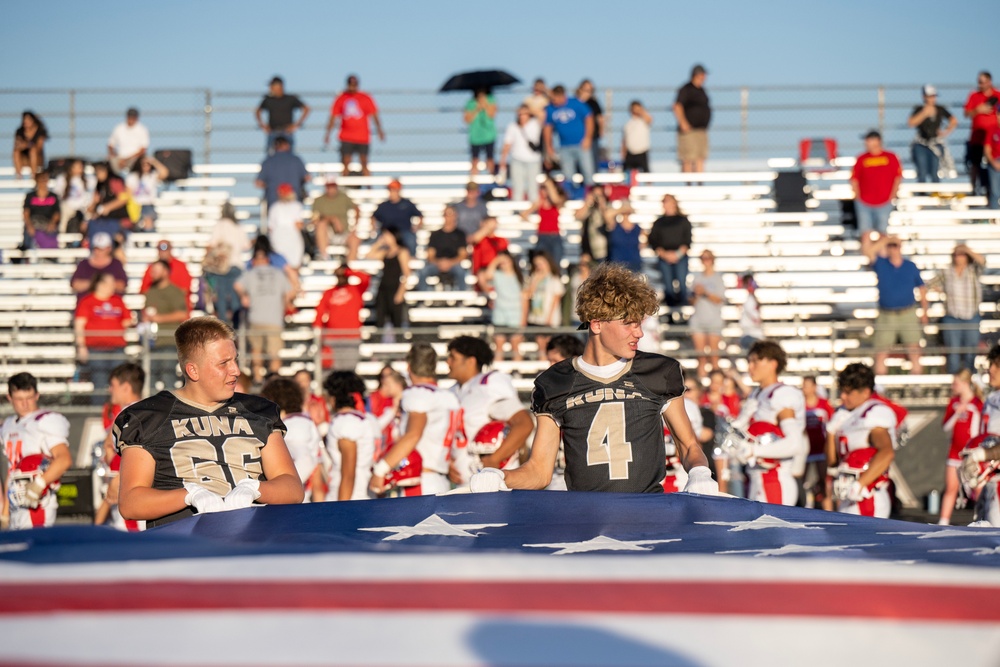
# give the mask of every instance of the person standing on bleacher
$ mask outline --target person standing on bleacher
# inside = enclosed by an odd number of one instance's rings
[[[385,135],[381,125],[377,106],[371,96],[359,90],[359,79],[357,75],[352,74],[347,77],[346,89],[337,97],[332,106],[324,137],[324,146],[328,145],[338,117],[341,119],[341,130],[338,136],[341,142],[341,154],[343,165],[343,175],[348,175],[350,162],[353,155],[358,155],[362,176],[369,176],[368,159],[370,147],[370,133],[369,118],[373,122],[380,140],[385,142]]]
[[[125,121],[116,125],[109,137],[107,149],[108,162],[113,170],[123,173],[128,171],[135,163],[147,153],[150,145],[150,137],[149,132],[145,125],[139,122],[139,113],[138,108],[128,108]]]
[[[678,123],[677,149],[682,172],[700,172],[704,170],[704,163],[708,156],[709,148],[707,131],[711,120],[711,108],[708,95],[703,87],[708,71],[700,63],[692,68],[690,80],[679,89],[672,109]]]
[[[924,183],[940,183],[939,170],[944,159],[948,155],[946,138],[957,126],[958,120],[944,107],[937,104],[937,89],[931,85],[925,85],[922,89],[924,104],[915,106],[908,120],[908,125],[916,129],[917,133],[911,147],[913,160],[917,170],[917,181]]]
[[[265,149],[267,154],[272,154],[277,149],[276,140],[280,137],[286,138],[290,149],[294,147],[294,134],[305,121],[310,112],[310,107],[295,95],[286,95],[284,91],[284,85],[282,77],[274,76],[270,82],[268,95],[263,98],[255,113],[256,120],[259,128],[267,134]],[[263,123],[262,114],[266,111],[268,115],[268,124]],[[296,122],[294,116],[296,110],[301,110],[301,114]]]
[[[964,115],[971,120],[971,133],[967,143],[966,164],[971,183],[972,191],[974,195],[984,191],[990,201],[1000,195],[989,192],[988,183],[983,183],[984,169],[983,165],[984,147],[990,134],[998,128],[997,109],[1000,93],[994,86],[991,74],[985,70],[979,72],[977,79],[977,89],[971,92],[964,107]]]
[[[190,302],[182,289],[172,282],[170,262],[163,259],[159,259],[151,265],[151,283],[145,294],[146,298],[144,308],[141,314],[141,321],[156,326],[153,330],[154,335],[153,350],[150,366],[150,386],[155,387],[158,382],[162,382],[164,391],[174,389],[177,378],[177,369],[176,348],[173,335],[179,325],[190,318]]]
[[[902,170],[899,158],[893,153],[883,149],[881,133],[872,129],[864,137],[866,152],[856,158],[850,181],[854,193],[858,233],[863,236],[874,230],[883,235],[887,231],[889,219],[902,177]]]
[[[259,174],[255,182],[258,188],[264,189],[264,198],[269,207],[279,199],[278,188],[283,184],[291,184],[297,197],[301,202],[304,185],[311,179],[303,161],[291,151],[291,144],[289,138],[283,135],[278,135],[274,140],[274,153],[270,155],[262,162]]]

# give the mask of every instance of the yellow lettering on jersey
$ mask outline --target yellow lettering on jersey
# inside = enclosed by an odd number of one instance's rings
[[[232,434],[242,433],[248,435],[253,435],[253,432],[247,420],[242,417],[234,418],[232,429]]]

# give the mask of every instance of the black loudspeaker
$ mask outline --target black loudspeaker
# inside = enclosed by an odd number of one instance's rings
[[[86,165],[87,159],[80,157],[66,156],[49,159],[47,167],[47,170],[52,178],[55,178],[67,171],[72,163],[77,160],[82,160]]]
[[[841,211],[841,224],[846,227],[857,229],[857,220],[855,202],[853,199],[846,199],[840,201]]]
[[[57,515],[61,517],[74,516],[89,516],[92,520],[95,512],[94,501],[93,470],[89,468],[74,468],[66,471],[61,478],[61,485],[57,493],[58,503]]]
[[[154,151],[154,157],[168,169],[169,173],[165,181],[170,182],[189,177],[192,170],[192,154],[190,150],[184,149],[166,149]]]
[[[806,178],[801,171],[792,171],[790,172],[778,172],[774,180],[773,191],[777,212],[805,212],[808,195],[808,186]]]

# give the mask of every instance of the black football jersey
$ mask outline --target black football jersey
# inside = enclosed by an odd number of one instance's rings
[[[238,393],[211,412],[181,399],[167,390],[131,405],[119,414],[113,426],[114,445],[119,452],[128,447],[140,447],[151,454],[156,464],[152,488],[166,490],[181,488],[185,482],[194,482],[222,496],[226,495],[238,482],[247,478],[264,480],[261,458],[261,451],[273,431],[285,434],[286,428],[280,418],[277,405],[261,397]],[[150,523],[156,525],[194,514],[190,507],[178,513]]]
[[[561,427],[566,459],[565,477],[568,490],[591,491],[663,493],[662,482],[666,474],[662,411],[667,402],[684,394],[682,369],[676,360],[657,354],[638,352],[619,375],[606,379],[591,376],[577,367],[576,359],[568,359],[554,365],[536,378],[532,398],[532,411],[538,415],[549,415]]]

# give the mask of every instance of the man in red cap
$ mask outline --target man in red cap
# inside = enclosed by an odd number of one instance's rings
[[[372,217],[378,224],[375,230],[375,234],[380,234],[384,230],[397,230],[402,238],[403,244],[409,251],[412,257],[416,252],[416,236],[415,231],[421,228],[423,224],[423,215],[411,201],[401,196],[401,182],[397,179],[393,179],[388,185],[388,199],[380,204],[376,209]]]

